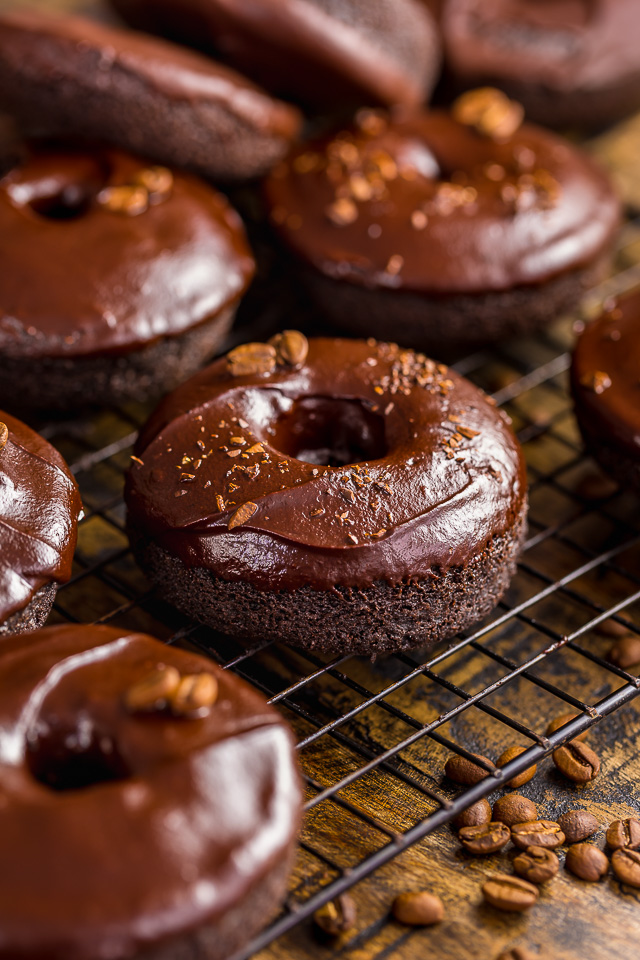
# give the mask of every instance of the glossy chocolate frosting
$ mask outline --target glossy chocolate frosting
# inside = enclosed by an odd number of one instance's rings
[[[354,97],[357,102],[392,104],[396,103],[421,104],[440,64],[440,54],[436,29],[427,11],[413,0],[367,0],[363,4],[352,0],[111,0],[113,6],[131,22],[222,54],[231,63],[275,92],[321,104],[333,103],[342,106]]]
[[[0,351],[11,356],[81,356],[129,351],[164,337],[176,336],[216,315],[239,299],[253,276],[254,265],[239,217],[222,196],[197,178],[176,172],[170,174],[167,194],[155,197],[138,214],[110,208],[122,185],[136,197],[140,189],[134,185],[149,172],[149,164],[113,149],[64,151],[42,148],[0,180]]]
[[[485,136],[440,111],[392,116],[362,111],[353,127],[327,138],[300,146],[267,179],[266,191],[272,222],[291,251],[327,276],[358,285],[436,294],[481,293],[537,284],[592,263],[609,247],[619,223],[619,203],[606,176],[589,158],[566,141],[532,125],[524,125],[504,141]]]
[[[308,584],[319,590],[337,585],[366,587],[379,580],[395,584],[465,563],[480,554],[492,537],[502,535],[522,513],[526,494],[525,470],[521,450],[504,418],[468,380],[418,354],[384,343],[331,339],[310,340],[309,356],[300,370],[279,366],[269,375],[232,376],[224,357],[202,371],[162,402],[141,434],[125,491],[133,536],[149,537],[189,567],[203,567],[227,581],[247,580],[260,589],[294,589]]]
[[[0,850],[4,867],[0,879],[0,957],[40,960],[117,960],[218,919],[242,901],[275,864],[285,858],[299,821],[300,795],[290,732],[278,714],[246,684],[204,658],[163,644],[147,636],[106,627],[67,624],[48,628],[4,641],[0,650]],[[177,668],[181,675],[207,673],[217,678],[218,698],[203,717],[176,717],[163,712],[133,713],[124,705],[129,689],[160,666]]]
[[[11,11],[0,15],[0,55],[5,60],[19,64],[33,75],[57,84],[72,83],[78,85],[78,96],[97,83],[106,89],[111,71],[116,68],[142,80],[168,98],[167,110],[171,108],[171,101],[188,101],[197,108],[198,102],[217,103],[228,106],[239,119],[258,130],[292,139],[300,127],[300,114],[290,105],[275,100],[238,73],[204,56],[180,46],[140,33],[115,28],[79,17],[57,16],[35,11]],[[94,49],[100,55],[101,69],[96,77],[87,77],[83,70],[86,49]]]
[[[606,444],[616,443],[634,460],[640,461],[640,291],[608,306],[599,318],[585,329],[577,343],[572,364],[572,388],[583,419],[592,435],[600,435]]]
[[[628,76],[640,76],[637,39],[640,28],[640,6],[636,0],[481,0],[444,0],[442,24],[448,60],[456,75],[476,80],[489,77],[537,83],[560,93],[575,90],[599,89],[615,85]]]
[[[76,542],[77,522],[82,508],[78,488],[63,459],[54,448],[22,422],[0,411],[0,421],[9,429],[6,443],[0,445],[0,624],[5,622],[11,615],[25,608],[39,589],[51,582],[62,583],[69,579]]]

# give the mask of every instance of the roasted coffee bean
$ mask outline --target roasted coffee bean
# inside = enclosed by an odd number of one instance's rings
[[[565,836],[565,840],[568,844],[572,844],[580,842],[591,836],[600,829],[600,825],[597,819],[591,814],[584,810],[571,810],[559,817],[558,822]]]
[[[500,798],[494,803],[492,819],[503,823],[510,827],[515,824],[537,820],[538,815],[535,803],[527,798],[518,794],[510,794]]]
[[[516,946],[500,954],[497,960],[539,960],[538,956],[533,954],[525,948],[520,946]]]
[[[354,928],[357,915],[355,903],[348,894],[343,894],[316,910],[313,916],[314,922],[321,933],[329,937],[337,937],[348,932]]]
[[[164,708],[177,690],[181,679],[179,671],[171,666],[160,665],[129,688],[125,696],[125,704],[128,710],[133,713],[144,712],[150,712]]]
[[[571,846],[567,852],[565,863],[568,870],[581,879],[592,882],[598,881],[605,876],[609,868],[609,860],[603,852],[592,844],[584,843],[579,843]]]
[[[485,825],[465,827],[460,830],[458,836],[461,842],[467,851],[476,855],[485,855],[499,851],[508,843],[511,837],[510,830],[503,822],[491,822]]]
[[[557,822],[546,820],[531,821],[513,825],[511,829],[511,838],[514,844],[520,849],[526,850],[529,846],[537,846],[552,850],[565,842],[565,836]]]
[[[492,812],[491,807],[487,799],[483,798],[462,812],[453,822],[454,827],[459,830],[463,827],[476,826],[487,824],[491,822],[492,816]]]
[[[495,874],[486,881],[482,889],[484,899],[493,906],[501,910],[511,912],[521,912],[533,906],[538,898],[538,891],[535,886],[522,879],[506,874]]]
[[[447,777],[455,783],[466,786],[471,786],[476,784],[490,775],[488,771],[459,755],[454,755],[447,760],[444,770]],[[494,767],[493,763],[486,758],[480,755],[475,755],[479,759],[485,762],[490,768]]]
[[[276,368],[276,349],[270,344],[254,342],[240,345],[231,350],[227,355],[227,366],[231,375],[235,377],[252,376],[260,374],[271,374]]]
[[[513,865],[515,872],[524,879],[535,884],[544,883],[556,876],[559,870],[559,859],[552,850],[537,846],[531,846],[514,858]]]
[[[304,363],[307,357],[309,348],[309,344],[305,335],[299,331],[295,330],[286,330],[281,333],[278,333],[269,340],[269,344],[275,348],[276,352],[277,362],[295,368],[301,367]]]
[[[393,903],[392,910],[394,918],[401,923],[412,926],[430,926],[441,922],[444,915],[444,908],[440,898],[426,891],[412,891],[398,895]]]
[[[516,789],[528,782],[534,777],[538,767],[535,764],[521,773],[517,775],[507,782],[505,786]],[[497,766],[501,768],[521,754],[528,748],[523,746],[513,746],[508,748],[502,753],[497,762]]]
[[[606,840],[608,845],[613,849],[628,849],[635,850],[640,847],[640,821],[634,818],[630,818],[623,821],[618,820],[613,822],[609,827],[606,834]]]
[[[632,634],[629,634],[621,638],[608,650],[607,658],[611,663],[625,670],[640,664],[640,637]]]
[[[593,750],[586,744],[574,741],[556,749],[552,755],[554,763],[561,774],[572,781],[579,783],[589,782],[597,777],[600,771],[600,760]]]
[[[570,721],[580,716],[580,713],[565,713],[552,720],[548,725],[546,731],[547,736],[549,736]],[[572,742],[579,741],[583,741],[587,738],[589,731],[585,730],[573,738]]]
[[[623,848],[614,852],[612,856],[611,863],[614,872],[617,878],[623,883],[640,889],[640,852]]]
[[[6,424],[0,421],[0,451],[3,449],[7,442],[9,433],[8,428]]]

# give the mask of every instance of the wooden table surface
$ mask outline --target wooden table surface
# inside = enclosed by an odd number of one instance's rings
[[[306,922],[259,953],[259,960],[320,960],[336,955],[343,960],[426,960],[492,960],[506,947],[523,944],[543,960],[631,960],[640,954],[640,892],[622,886],[611,876],[597,885],[579,881],[564,871],[542,890],[539,904],[526,915],[504,915],[480,903],[483,878],[496,869],[509,871],[514,851],[478,859],[462,853],[451,828],[446,825],[381,868],[352,890],[358,907],[357,931],[340,944],[320,944]],[[625,493],[612,494],[604,506],[578,500],[586,480],[598,477],[590,463],[576,455],[580,443],[568,400],[562,362],[540,381],[519,382],[523,370],[553,362],[572,342],[568,323],[558,325],[542,344],[512,344],[473,370],[474,379],[487,389],[501,391],[523,436],[532,478],[532,534],[564,524],[570,535],[541,537],[531,544],[508,600],[511,606],[539,591],[546,581],[568,575],[590,555],[630,541],[615,565],[601,564],[576,579],[567,592],[555,592],[480,641],[491,650],[519,664],[546,645],[549,633],[564,634],[577,630],[613,602],[625,604],[624,617],[640,625],[640,604],[630,601],[639,588],[640,557],[637,501]],[[290,893],[291,904],[302,901],[387,842],[394,831],[402,833],[436,809],[426,794],[402,781],[398,772],[451,798],[456,790],[441,777],[447,750],[425,736],[403,751],[391,769],[377,767],[308,811]],[[434,669],[450,686],[449,691],[423,673],[340,727],[341,736],[324,735],[301,751],[301,763],[310,780],[309,799],[361,766],[366,758],[394,745],[413,731],[404,714],[418,724],[430,722],[460,701],[450,685],[474,694],[507,673],[505,667],[478,650],[466,647],[446,658]],[[604,829],[593,839],[602,847],[608,822],[640,813],[640,704],[637,700],[598,723],[588,740],[602,760],[602,775],[591,785],[576,788],[559,779],[550,760],[543,761],[537,777],[520,791],[537,802],[540,816],[552,819],[571,807],[583,807],[596,815]],[[377,664],[354,658],[307,684],[295,699],[296,710],[283,708],[301,738],[316,729],[303,715],[307,708],[328,722],[359,705],[364,691],[377,692],[408,672],[409,661],[392,657]],[[569,646],[548,657],[531,672],[571,692],[590,705],[624,683]],[[543,734],[549,718],[567,710],[560,701],[523,675],[492,693],[482,702]],[[468,749],[496,759],[506,746],[527,741],[479,706],[472,706],[438,731]],[[634,119],[589,145],[612,170],[628,202],[640,208],[640,175],[636,172],[640,143],[640,120]],[[410,888],[428,888],[443,897],[446,920],[436,928],[410,931],[388,918],[393,896]],[[259,669],[276,690],[309,673],[309,661],[294,651],[274,647],[259,660]],[[81,533],[80,550],[89,557],[127,542],[93,519]],[[76,615],[89,619],[105,615],[110,599],[96,594],[94,584],[65,594]],[[146,606],[124,615],[123,623],[163,635],[173,626],[163,609]],[[630,225],[622,242],[617,268],[630,283],[640,257],[640,230]],[[39,0],[34,7],[105,12],[92,0]],[[588,652],[604,655],[612,640],[593,630],[575,642]],[[114,424],[107,419],[94,426],[108,435]],[[137,587],[140,576],[130,566],[125,573]],[[25,5],[20,1],[0,0],[0,8]],[[122,472],[107,481],[119,491]]]

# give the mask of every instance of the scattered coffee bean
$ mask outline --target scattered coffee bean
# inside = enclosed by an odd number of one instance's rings
[[[272,373],[276,366],[276,350],[272,345],[258,342],[253,342],[240,345],[231,350],[227,355],[227,364],[230,374],[235,377],[249,376]]]
[[[552,755],[554,763],[561,774],[572,781],[579,783],[586,783],[596,778],[600,771],[600,760],[593,750],[586,744],[574,741],[557,748]]]
[[[571,810],[559,817],[558,822],[562,830],[565,835],[565,839],[568,844],[574,844],[583,841],[597,832],[600,828],[600,824],[594,816],[586,811],[578,809],[579,810]]]
[[[393,917],[399,922],[411,926],[430,926],[441,922],[444,915],[444,908],[440,898],[426,891],[414,891],[401,894],[394,900],[392,908]]]
[[[556,876],[559,870],[559,860],[553,850],[538,846],[531,846],[515,857],[513,864],[515,872],[524,879],[535,884],[544,883]]]
[[[607,874],[609,867],[609,861],[607,857],[600,849],[589,843],[578,843],[570,847],[567,853],[565,863],[568,870],[581,879],[591,882],[597,882]]]
[[[9,433],[8,428],[6,424],[0,421],[0,451],[3,449],[7,442]]]
[[[607,659],[613,664],[625,670],[640,664],[640,637],[632,634],[629,634],[616,641],[610,649],[607,655]]]
[[[552,720],[548,725],[546,731],[547,736],[549,736],[570,721],[580,716],[580,713],[565,713]],[[573,738],[572,742],[579,741],[583,741],[587,738],[589,731],[585,730]]]
[[[355,903],[348,894],[343,894],[316,910],[313,916],[314,923],[323,934],[330,937],[337,937],[350,931],[355,925],[357,914]]]
[[[483,798],[462,812],[453,822],[454,827],[459,830],[463,827],[476,826],[487,824],[491,822],[492,816],[492,812],[491,807],[487,799]]]
[[[546,820],[531,821],[513,825],[511,829],[511,838],[514,844],[520,849],[526,850],[529,846],[537,846],[549,849],[554,849],[564,843],[565,836],[557,822]]]
[[[524,947],[516,946],[500,954],[497,960],[539,960],[539,958]]]
[[[640,888],[640,852],[624,848],[614,852],[612,856],[611,865],[616,876],[621,882],[633,887]]]
[[[534,777],[538,767],[535,764],[506,782],[506,786],[516,789],[528,782]],[[497,766],[501,768],[521,754],[528,748],[523,746],[513,746],[508,748],[502,753],[497,762]]]
[[[302,367],[308,355],[309,345],[308,341],[305,335],[299,331],[295,330],[286,330],[281,333],[278,333],[269,340],[269,344],[275,348],[278,363],[296,368]]]
[[[538,898],[538,891],[536,887],[524,880],[507,874],[495,874],[486,881],[482,889],[484,899],[490,904],[500,910],[511,912],[521,912],[533,906]]]
[[[489,772],[466,758],[458,755],[454,755],[447,760],[444,770],[447,777],[455,783],[466,786],[472,786],[489,776]],[[493,763],[485,757],[479,755],[475,755],[479,759],[485,762],[490,768],[494,767]]]
[[[510,794],[500,798],[494,803],[492,819],[503,823],[510,827],[515,824],[537,820],[538,815],[535,803],[527,798],[518,794]]]
[[[613,822],[609,827],[606,834],[606,839],[608,846],[615,850],[620,849],[628,849],[635,850],[640,847],[640,821],[634,818],[630,818],[623,821],[618,820]]]
[[[458,836],[462,844],[468,852],[477,855],[484,855],[500,851],[509,841],[511,837],[509,828],[503,822],[491,822],[484,825],[465,827],[460,830]]]
[[[157,711],[164,708],[177,690],[181,679],[179,671],[171,666],[160,665],[135,684],[129,688],[125,695],[125,704],[128,710],[133,713]]]

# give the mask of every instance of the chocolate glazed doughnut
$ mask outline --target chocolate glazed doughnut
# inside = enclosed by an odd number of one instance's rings
[[[300,790],[291,734],[281,717],[246,684],[202,657],[162,644],[148,636],[109,628],[66,624],[4,641],[0,650],[0,720],[4,734],[0,748],[1,819],[0,852],[4,866],[0,880],[0,957],[28,960],[136,960],[225,960],[264,924],[284,893],[300,816]]]
[[[228,633],[251,638],[273,638],[324,651],[367,654],[435,644],[486,615],[507,588],[524,532],[526,508],[525,470],[521,450],[504,418],[477,388],[451,370],[393,344],[325,339],[309,341],[293,330],[266,344],[246,344],[207,368],[161,403],[140,436],[126,488],[130,536],[138,561],[168,599],[191,616]]]
[[[266,181],[266,196],[272,222],[286,248],[304,265],[307,282],[325,317],[355,334],[389,337],[407,345],[438,351],[529,333],[574,305],[585,288],[599,277],[608,258],[620,219],[620,204],[607,177],[589,158],[567,142],[539,128],[522,123],[522,108],[497,91],[486,89],[466,94],[455,104],[452,114],[439,111],[392,115],[361,110],[353,126],[329,137],[301,145]]]
[[[69,580],[76,541],[78,519],[82,509],[78,488],[64,460],[55,449],[27,426],[0,410],[0,638],[39,627],[46,621],[54,601],[58,584]]]
[[[197,368],[216,350],[231,324],[237,304],[252,277],[254,265],[239,217],[222,196],[194,177],[152,165],[117,150],[61,150],[41,147],[0,181],[0,350],[3,360],[0,397],[5,404],[60,409],[149,398],[173,387]]]
[[[587,448],[594,457],[618,482],[640,494],[640,291],[630,296],[608,304],[600,317],[586,328],[578,340],[573,357],[571,381],[577,419]]]
[[[441,0],[441,22],[448,72],[456,86],[471,87],[487,83],[495,84],[523,103],[529,117],[545,125],[594,128],[608,124],[640,107],[640,63],[637,50],[637,38],[640,27],[640,7],[636,0],[481,0]]]
[[[227,61],[274,92],[321,107],[355,104],[422,104],[435,83],[440,67],[440,49],[436,26],[430,14],[415,0],[110,0],[113,7],[133,25],[179,39],[200,48],[221,54]]]
[[[15,116],[26,131],[37,135],[75,137],[110,143],[170,165],[190,168],[214,180],[239,180],[263,175],[283,154],[300,129],[301,117],[296,108],[273,99],[239,74],[198,54],[156,38],[117,29],[79,18],[16,11],[0,15],[0,107]]]

